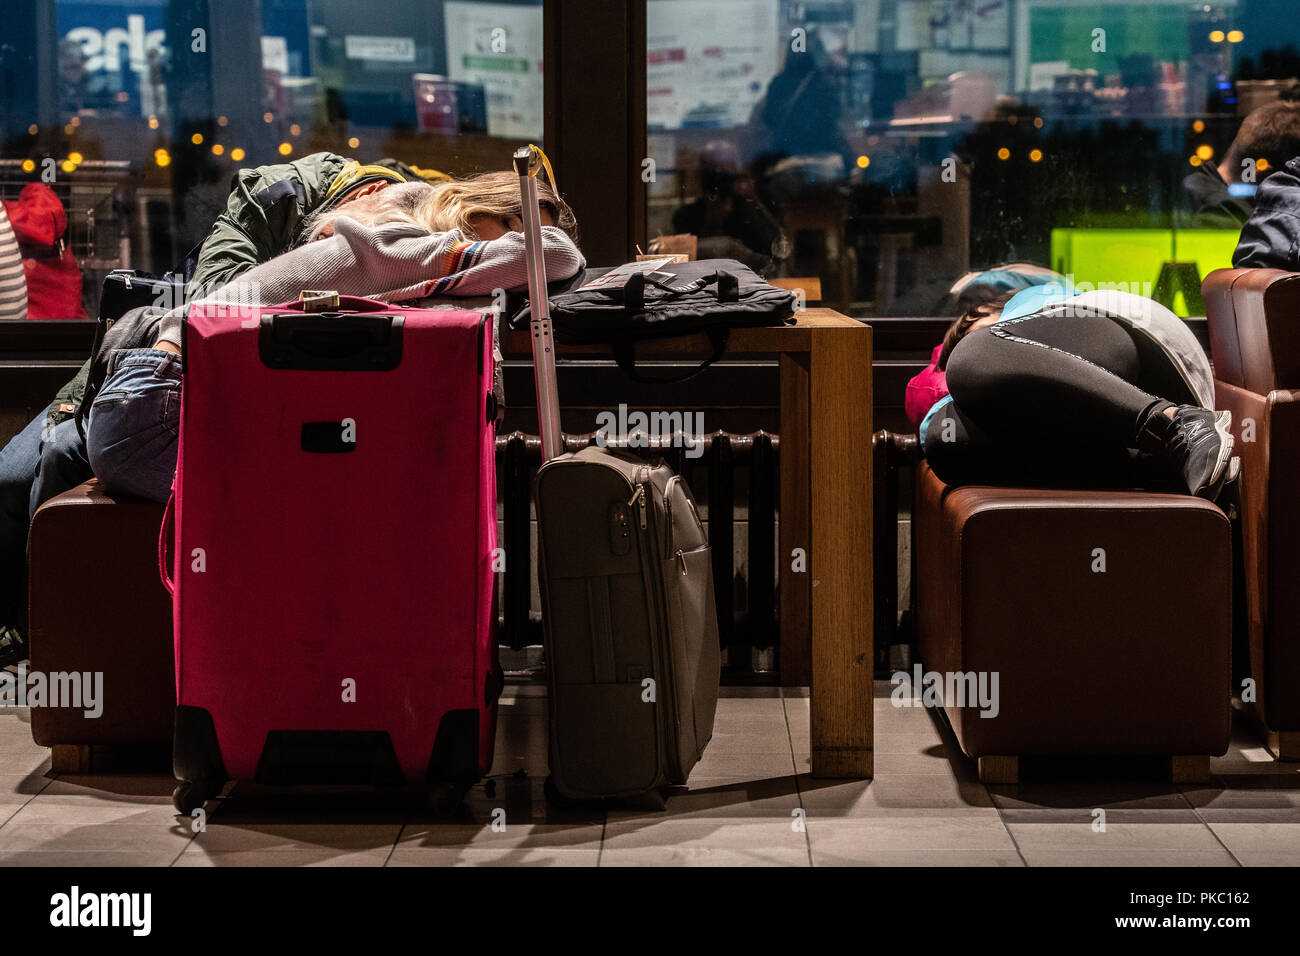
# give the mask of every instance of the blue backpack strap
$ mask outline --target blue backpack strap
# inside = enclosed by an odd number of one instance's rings
[[[922,420],[918,430],[919,437],[923,450],[925,447],[926,437],[928,433],[930,424],[935,415],[942,409],[952,405],[953,400],[951,395],[947,395],[935,402]]]

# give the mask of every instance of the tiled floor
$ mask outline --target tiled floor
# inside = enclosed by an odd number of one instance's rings
[[[1061,771],[1025,766],[1027,781],[1018,788],[981,785],[945,727],[923,708],[892,708],[887,684],[876,685],[876,780],[856,782],[814,780],[809,776],[807,692],[733,688],[720,703],[715,735],[688,788],[672,793],[666,811],[556,811],[541,794],[546,767],[545,701],[538,686],[511,687],[503,700],[493,776],[475,788],[459,818],[442,822],[426,816],[416,792],[271,790],[242,785],[212,805],[202,833],[171,811],[169,773],[52,775],[47,752],[32,743],[25,711],[0,709],[0,865],[344,865],[348,866],[509,865],[573,866],[706,865],[1062,865],[1300,865],[1300,765],[1275,764],[1248,728],[1237,731],[1229,754],[1214,761],[1212,784],[1176,786],[1130,772]]]

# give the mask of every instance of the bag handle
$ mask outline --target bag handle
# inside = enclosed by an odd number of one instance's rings
[[[329,308],[329,312],[343,311],[364,313],[386,311],[391,307],[388,303],[363,297],[342,295],[338,297],[337,307]],[[305,303],[299,300],[294,300],[277,305],[262,311],[284,311],[303,312],[320,311],[311,308]]]
[[[724,326],[713,326],[704,330],[712,345],[712,354],[684,374],[665,377],[657,377],[647,376],[636,367],[635,340],[627,339],[618,341],[613,344],[613,353],[619,368],[633,381],[644,384],[675,384],[687,381],[724,356],[729,336],[729,329]]]
[[[664,298],[673,298],[699,291],[711,285],[716,285],[716,298],[719,303],[731,303],[739,301],[739,283],[736,276],[723,270],[701,277],[680,287],[674,287],[663,281],[647,277],[644,273],[632,273],[623,287],[623,304],[625,312],[634,314],[645,311],[644,303],[645,287],[648,283],[668,293]]]
[[[175,595],[175,585],[171,569],[172,564],[169,544],[174,534],[174,515],[175,493],[174,486],[165,508],[161,525],[158,544],[159,573],[162,584],[171,595]]]

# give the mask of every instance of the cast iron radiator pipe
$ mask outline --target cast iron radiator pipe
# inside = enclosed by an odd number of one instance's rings
[[[603,439],[605,447],[630,451],[648,459],[663,457],[705,503],[718,614],[720,641],[732,674],[748,674],[752,669],[753,649],[764,650],[777,646],[776,518],[779,436],[761,430],[743,435],[719,431],[701,435],[634,436],[638,447],[632,447],[627,437]],[[501,577],[501,643],[515,649],[542,643],[541,622],[530,614],[533,575],[531,519],[531,481],[541,461],[541,438],[516,431],[496,437],[498,491],[503,525],[501,542],[507,558]],[[734,567],[737,481],[745,480],[748,504],[747,582],[741,583]],[[598,442],[599,432],[564,436],[566,452],[575,452]],[[737,591],[743,599],[744,610],[737,613]],[[706,471],[703,483],[698,480],[698,471]]]

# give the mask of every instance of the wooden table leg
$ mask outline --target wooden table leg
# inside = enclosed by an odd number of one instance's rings
[[[810,471],[808,437],[809,396],[809,355],[785,353],[780,356],[779,548],[779,584],[780,596],[779,664],[781,681],[784,686],[808,686],[811,682],[811,630],[810,607],[811,592],[809,520],[810,500]]]
[[[811,737],[812,775],[819,777],[869,777],[873,775],[873,689],[872,488],[870,458],[872,426],[871,329],[864,326],[814,330],[809,369],[808,443],[809,453],[811,617]]]

